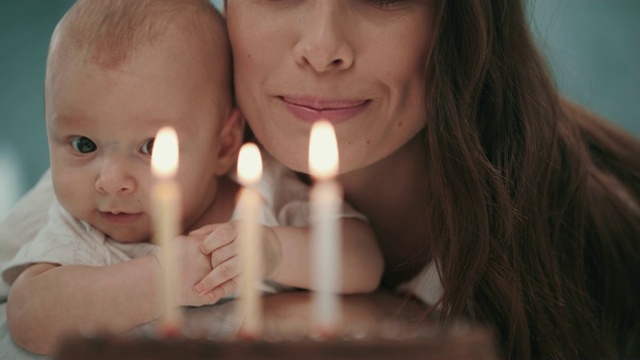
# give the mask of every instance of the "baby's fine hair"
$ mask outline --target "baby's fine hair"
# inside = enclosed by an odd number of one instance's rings
[[[222,16],[208,0],[78,0],[65,15],[54,32],[49,49],[50,53],[60,41],[85,51],[91,61],[106,68],[116,68],[128,60],[136,50],[143,46],[153,45],[155,41],[170,33],[178,33],[187,43],[194,51],[211,46],[217,47],[227,43],[226,28]]]

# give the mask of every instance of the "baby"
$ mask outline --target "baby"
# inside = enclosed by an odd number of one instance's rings
[[[159,317],[162,311],[160,281],[162,270],[157,247],[151,243],[150,157],[156,132],[163,126],[175,127],[180,143],[180,165],[177,177],[183,194],[182,225],[188,234],[174,240],[173,249],[178,257],[180,283],[174,296],[181,306],[202,306],[234,293],[239,269],[237,265],[235,201],[239,188],[233,173],[245,128],[240,112],[232,106],[230,50],[223,18],[207,0],[79,0],[59,22],[50,44],[45,83],[46,124],[50,150],[51,174],[56,198],[49,212],[48,224],[2,270],[3,279],[11,285],[7,308],[8,327],[14,340],[30,352],[50,353],[60,336],[89,329],[120,333]],[[264,278],[280,285],[312,289],[309,273],[307,186],[288,170],[266,155],[260,191],[265,200]],[[359,214],[345,205],[341,218],[344,240],[342,249],[343,293],[366,292],[377,288],[384,262],[372,232]]]

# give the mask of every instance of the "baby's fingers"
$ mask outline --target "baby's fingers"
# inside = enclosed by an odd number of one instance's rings
[[[235,242],[231,242],[218,248],[211,253],[210,257],[210,261],[212,268],[216,268],[217,266],[234,257],[237,256],[237,251]]]
[[[228,223],[223,224],[217,224],[211,233],[205,238],[201,244],[201,251],[205,254],[210,254],[217,249],[230,243],[234,241],[237,235],[236,227]]]
[[[236,290],[237,286],[237,277],[229,280],[223,283],[208,293],[207,294],[208,299],[210,304],[213,304],[219,301],[222,297],[232,294]]]
[[[240,272],[237,257],[233,257],[217,266],[208,274],[194,286],[194,291],[200,295],[207,294],[212,301],[217,301],[214,296],[208,293],[224,283],[237,277]]]
[[[194,230],[189,233],[189,235],[207,235],[209,234],[215,229],[216,225],[214,224],[208,224],[210,225],[206,225],[198,229]]]

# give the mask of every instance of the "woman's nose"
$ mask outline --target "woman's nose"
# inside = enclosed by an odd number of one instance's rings
[[[344,6],[344,0],[320,0],[314,2],[311,8],[301,25],[300,36],[293,50],[296,61],[300,66],[309,66],[319,73],[344,70],[350,68],[354,62],[354,49],[347,39],[349,20],[341,17],[347,16]]]
[[[125,195],[133,192],[136,187],[136,182],[134,178],[127,169],[125,164],[126,160],[113,157],[104,159],[100,167],[98,177],[95,183],[96,190],[101,193],[111,195]]]

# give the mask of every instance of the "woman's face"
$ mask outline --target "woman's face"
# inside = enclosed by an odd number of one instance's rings
[[[349,172],[373,163],[391,154],[415,136],[425,125],[426,60],[431,40],[431,10],[427,0],[228,0],[226,12],[234,59],[236,93],[240,107],[257,137],[269,152],[287,166],[298,171],[307,172],[309,134],[312,122],[322,117],[335,125],[339,144],[341,173]]]

